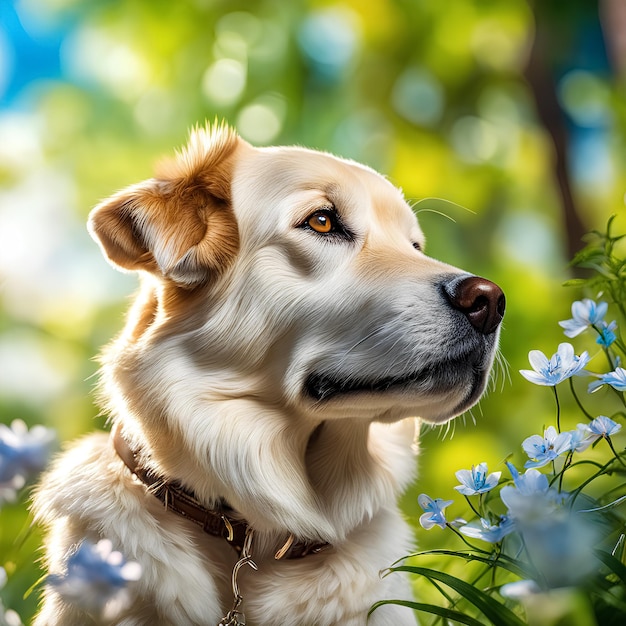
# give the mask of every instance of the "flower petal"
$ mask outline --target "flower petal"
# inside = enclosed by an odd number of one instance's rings
[[[522,447],[525,452],[531,457],[535,457],[535,453],[544,446],[544,439],[539,435],[532,435],[524,440],[522,443]]]
[[[583,323],[582,324],[573,319],[568,319],[570,320],[558,321],[559,325],[564,329],[564,333],[568,338],[573,338],[579,335],[587,329],[588,325]]]
[[[559,344],[557,351],[558,356],[561,358],[563,365],[572,363],[575,357],[575,353],[573,345],[564,341],[563,343]]]
[[[554,386],[555,383],[547,379],[546,376],[531,370],[519,370],[521,375],[525,378],[530,382],[534,384],[546,386]]]
[[[539,457],[535,460],[529,460],[525,462],[524,467],[528,469],[544,467],[546,465],[556,458],[556,456],[551,457],[550,455],[546,454]]]
[[[538,350],[531,350],[528,355],[528,359],[532,368],[537,372],[546,369],[549,365],[549,361],[545,354]]]
[[[622,426],[604,415],[600,415],[593,420],[588,426],[588,430],[593,434],[604,436],[609,436],[618,432]]]

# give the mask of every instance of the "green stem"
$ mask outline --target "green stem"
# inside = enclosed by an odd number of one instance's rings
[[[624,467],[626,467],[626,465],[622,459],[617,453],[615,449],[611,440],[610,436],[606,435],[604,437],[606,440],[613,454],[620,464]]]
[[[470,543],[465,537],[465,536],[461,533],[453,526],[448,522],[446,522],[446,526],[456,534],[468,547],[477,552],[488,555],[491,555],[491,552],[486,551],[475,546]]]
[[[561,430],[560,423],[560,404],[557,391],[556,384],[553,388],[555,399],[557,411],[557,417],[556,421],[557,425],[557,430],[560,434]]]
[[[565,471],[566,471],[570,464],[573,456],[573,451],[570,451],[567,455],[562,469],[559,476],[559,485],[558,490],[560,494],[562,491],[562,484]]]
[[[594,474],[584,481],[581,484],[577,489],[572,492],[572,496],[570,504],[570,509],[573,508],[573,505],[578,496],[586,486],[601,475],[605,474],[610,465],[614,463],[615,459],[613,458],[608,460],[608,462],[601,466],[599,470]]]
[[[583,413],[589,420],[593,420],[595,418],[587,411],[586,411],[579,398],[575,390],[573,382],[573,378],[569,378],[570,388],[575,401],[579,408]]]
[[[495,550],[495,557],[493,563],[492,571],[491,584],[495,587],[497,579],[498,562],[500,557],[501,551],[501,547],[499,543],[494,546]]]
[[[481,513],[475,508],[470,499],[469,496],[465,495],[465,498],[472,511],[480,518],[482,517]]]

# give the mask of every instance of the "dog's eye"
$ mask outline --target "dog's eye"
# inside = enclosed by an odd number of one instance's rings
[[[306,225],[316,232],[326,234],[336,230],[336,219],[329,211],[323,210],[325,211],[318,211],[306,219]]]
[[[328,206],[317,210],[304,219],[297,227],[322,235],[329,240],[344,241],[355,241],[355,235],[345,224],[332,206]]]
[[[416,249],[418,251],[422,251],[422,246],[417,242],[413,242],[413,244],[412,244],[415,250]]]

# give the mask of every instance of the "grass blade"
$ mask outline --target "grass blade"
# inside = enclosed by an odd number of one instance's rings
[[[436,580],[445,584],[453,589],[482,612],[492,623],[498,626],[525,626],[521,619],[516,616],[513,612],[487,594],[464,581],[448,574],[432,569],[415,566],[399,566],[390,569],[390,571],[399,572],[406,572],[420,575],[432,580]]]
[[[371,613],[382,605],[391,604],[402,606],[418,611],[424,612],[439,616],[469,626],[484,626],[483,622],[460,612],[448,608],[430,604],[420,603],[412,601],[396,600],[387,600],[378,602],[372,606],[368,614],[368,618]]]
[[[411,557],[415,557],[425,555],[440,555],[451,556],[461,558],[467,561],[474,561],[502,568],[524,579],[529,578],[533,578],[534,574],[531,570],[524,568],[512,559],[504,555],[500,555],[497,559],[481,556],[471,553],[440,549],[424,551],[411,555]]]
[[[619,577],[622,583],[626,584],[626,566],[619,560],[609,553],[596,549],[594,552],[595,556],[601,561],[615,574]]]

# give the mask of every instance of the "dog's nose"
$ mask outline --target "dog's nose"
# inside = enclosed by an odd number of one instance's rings
[[[502,321],[505,309],[505,295],[498,285],[486,279],[476,276],[459,276],[443,284],[445,294],[452,307],[463,313],[475,329],[485,335],[493,333]]]

